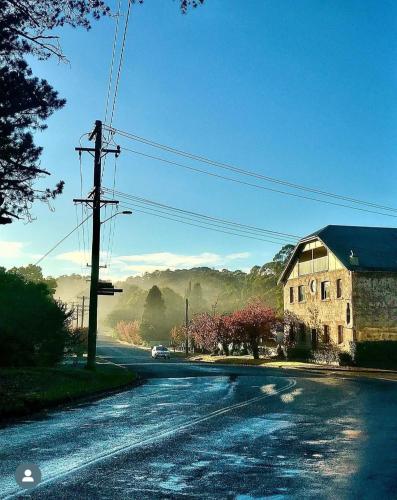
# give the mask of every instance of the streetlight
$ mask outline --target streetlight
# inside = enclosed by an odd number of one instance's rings
[[[108,221],[114,217],[118,215],[131,215],[132,213],[132,211],[127,210],[120,212],[117,212],[100,223],[103,224]]]

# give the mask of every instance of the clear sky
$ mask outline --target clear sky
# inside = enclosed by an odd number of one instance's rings
[[[134,5],[132,9],[114,123],[117,128],[214,159],[296,183],[396,207],[397,108],[396,94],[397,42],[396,34],[397,4],[393,1],[241,0],[206,0],[204,5],[182,16],[176,0],[146,0],[144,5]],[[76,225],[76,211],[71,199],[80,196],[79,161],[74,149],[81,135],[91,129],[95,119],[103,119],[114,27],[114,20],[101,20],[90,32],[68,29],[62,31],[62,45],[71,64],[32,61],[35,74],[47,78],[68,104],[48,121],[48,131],[36,135],[36,142],[44,147],[42,166],[52,171],[51,183],[63,179],[66,183],[65,192],[54,204],[54,213],[36,203],[32,212],[38,219],[31,224],[15,223],[1,228],[0,257],[6,267],[33,262]],[[174,206],[244,223],[303,236],[327,224],[395,226],[396,219],[286,196],[198,174],[123,152],[118,162],[116,189]],[[110,274],[119,277],[156,268],[190,267],[197,264],[243,270],[268,261],[278,249],[277,245],[200,229],[137,213],[117,218]],[[42,263],[45,274],[81,273],[81,264],[87,262],[80,231],[80,254],[77,232]],[[192,165],[189,161],[116,137],[116,143]],[[92,184],[92,158],[83,156],[84,192],[88,192]],[[113,158],[108,158],[103,185],[112,186]],[[109,225],[105,226],[104,250],[107,249]],[[262,182],[263,186],[278,187]]]

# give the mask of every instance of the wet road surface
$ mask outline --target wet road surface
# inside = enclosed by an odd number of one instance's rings
[[[354,380],[311,373],[249,367],[193,364],[178,359],[152,362],[149,352],[105,341],[98,350],[107,359],[134,369],[147,378],[146,383],[131,390],[64,410],[53,411],[36,419],[28,419],[0,430],[0,498],[128,498],[137,499],[208,498],[248,500],[261,498],[390,499],[397,499],[397,385],[393,382],[359,379]],[[37,463],[42,470],[43,480],[40,486],[23,495],[16,484],[13,475],[21,460]]]

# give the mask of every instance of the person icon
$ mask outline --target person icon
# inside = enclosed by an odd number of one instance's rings
[[[26,469],[24,472],[24,477],[22,478],[22,482],[25,483],[32,483],[34,482],[34,478],[32,476],[32,471],[30,469]]]
[[[32,462],[26,462],[19,464],[15,471],[15,477],[17,484],[21,487],[25,489],[31,489],[36,487],[40,483],[42,478],[42,474],[40,469],[38,465]]]

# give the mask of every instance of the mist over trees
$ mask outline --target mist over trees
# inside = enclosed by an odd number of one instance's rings
[[[140,333],[143,340],[149,342],[155,340],[162,340],[167,338],[168,334],[166,327],[166,313],[165,315],[166,308],[162,294],[159,288],[155,284],[149,291],[147,295],[142,316],[142,320],[140,328]]]
[[[211,269],[207,267],[200,267],[189,269],[156,271],[117,282],[117,286],[123,288],[124,292],[114,297],[100,297],[99,316],[99,333],[114,331],[123,340],[137,343],[167,341],[177,345],[182,344],[185,334],[183,329],[185,322],[185,298],[189,298],[189,317],[208,314],[214,317],[221,317],[242,309],[253,299],[257,298],[268,308],[274,309],[277,314],[281,314],[283,309],[282,288],[277,282],[283,268],[293,249],[293,245],[286,245],[274,257],[271,261],[260,266],[254,266],[249,272]],[[57,299],[69,304],[81,301],[82,295],[89,296],[89,290],[86,278],[77,274],[63,275],[57,278],[44,277],[40,266],[29,265],[22,267],[15,267],[10,270],[11,274],[16,275],[29,282],[46,284],[48,291]]]
[[[185,270],[174,270],[156,271],[135,277],[130,277],[124,282],[117,283],[125,290],[118,298],[114,298],[114,308],[105,320],[108,327],[114,329],[119,322],[141,322],[141,336],[143,341],[170,340],[182,339],[181,327],[185,321],[185,298],[189,298],[189,316],[202,315],[203,322],[208,326],[208,315],[220,317],[246,307],[254,298],[258,298],[264,306],[281,314],[283,308],[282,287],[277,284],[281,272],[293,249],[293,245],[285,245],[274,257],[272,261],[260,266],[255,266],[247,273],[240,271],[218,270],[202,267]]]

